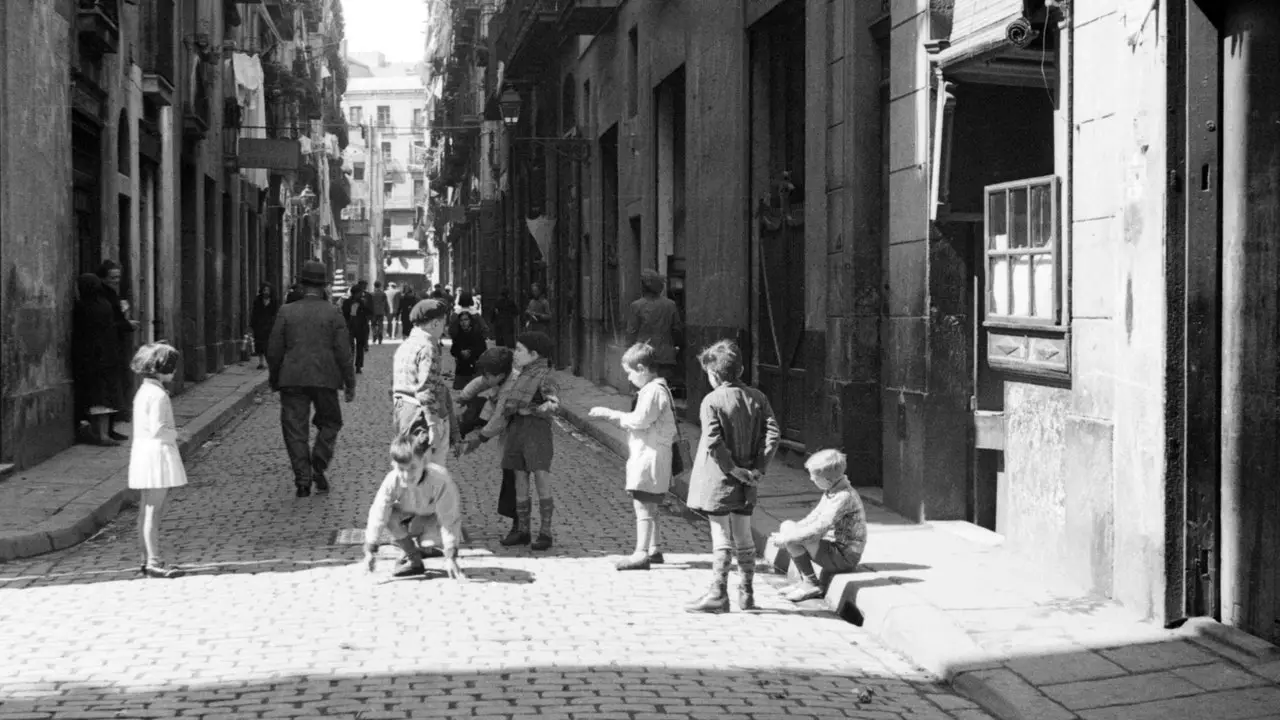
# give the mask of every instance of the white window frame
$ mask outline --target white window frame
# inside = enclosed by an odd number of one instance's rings
[[[999,328],[1036,328],[1062,330],[1068,326],[1066,300],[1068,296],[1066,254],[1063,242],[1062,183],[1057,174],[991,185],[984,188],[984,224],[985,326]],[[1048,188],[1048,237],[1042,245],[1035,245],[1032,205],[1032,188]],[[1018,191],[1026,192],[1025,245],[1015,248],[1013,196]],[[1004,196],[1004,240],[1000,239],[992,209],[993,199]],[[1049,271],[1038,276],[1036,270],[1037,258],[1049,258]],[[1038,292],[1037,282],[1043,283],[1046,279],[1053,283],[1048,292]],[[1024,273],[1019,273],[1016,267],[1020,258],[1026,258]],[[1017,294],[1020,288],[1025,288],[1026,298],[1020,302]],[[1002,302],[998,297],[999,293],[1005,295]]]

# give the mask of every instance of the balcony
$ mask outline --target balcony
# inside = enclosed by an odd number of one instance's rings
[[[99,57],[105,54],[118,53],[120,37],[118,0],[78,0],[76,19],[77,35],[82,46],[90,56]]]
[[[143,79],[143,91],[145,96],[155,104],[161,106],[172,106],[175,99],[176,58],[175,53],[175,0],[146,0],[141,9],[141,21],[143,41],[139,49]]]
[[[368,219],[346,219],[346,234],[350,236],[368,236],[370,233],[370,224]]]
[[[203,139],[208,132],[212,123],[212,106],[209,95],[209,89],[211,74],[209,64],[199,60],[193,56],[191,61],[196,63],[195,71],[189,94],[183,103],[183,135],[192,139]]]
[[[506,7],[492,22],[491,27],[497,29],[495,44],[498,60],[505,63],[507,77],[517,79],[536,74],[550,64],[552,58],[566,37],[560,31],[559,24],[562,0],[508,0]]]
[[[570,36],[584,35],[595,36],[613,16],[622,0],[559,0],[558,5],[562,8],[560,14],[560,28],[563,33]]]

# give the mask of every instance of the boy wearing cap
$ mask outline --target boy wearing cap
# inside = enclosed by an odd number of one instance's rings
[[[443,302],[429,299],[418,302],[411,311],[409,319],[414,328],[394,354],[392,398],[396,434],[410,432],[427,434],[429,442],[428,462],[445,466],[449,445],[460,440],[449,388],[443,377],[441,366],[442,349],[441,340],[450,308]]]

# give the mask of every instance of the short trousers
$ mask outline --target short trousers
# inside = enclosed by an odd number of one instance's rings
[[[550,471],[554,452],[552,431],[550,419],[528,416],[516,415],[511,419],[507,428],[503,451],[501,469],[522,472]]]
[[[662,504],[665,498],[665,494],[655,493],[638,490],[629,490],[628,493],[633,499],[645,503],[651,503]]]

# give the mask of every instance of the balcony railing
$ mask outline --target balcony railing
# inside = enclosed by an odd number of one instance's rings
[[[120,32],[118,0],[77,0],[76,29],[81,46],[91,56],[99,57],[104,54],[118,53]]]

